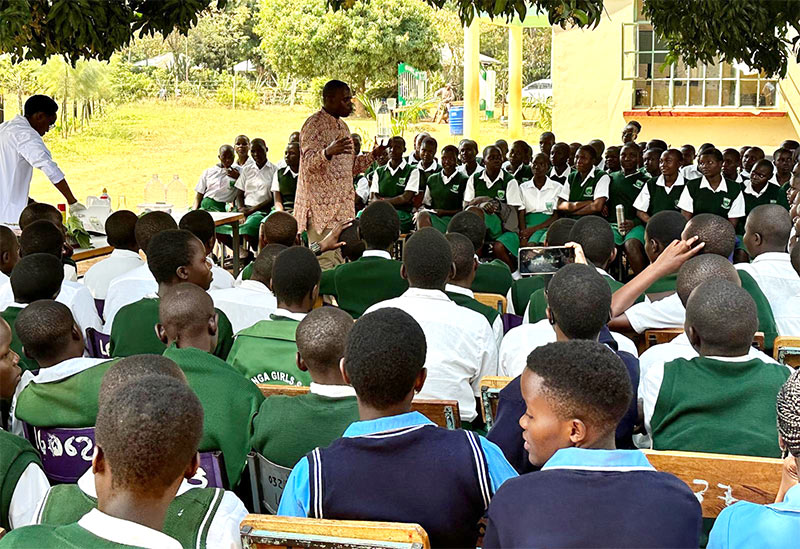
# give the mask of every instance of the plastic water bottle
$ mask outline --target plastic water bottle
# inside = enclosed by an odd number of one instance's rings
[[[621,228],[621,226],[625,220],[625,216],[624,205],[618,204],[615,209],[617,223],[620,234],[624,235],[626,233]]]
[[[179,177],[176,173],[166,188],[166,202],[172,205],[172,211],[182,211],[187,209],[187,193],[186,188],[179,178]]]
[[[391,119],[391,115],[386,100],[383,99],[376,115],[377,123],[377,136],[379,144],[388,145],[389,140],[392,136]]]
[[[157,174],[154,174],[151,180],[146,185],[144,189],[144,200],[146,204],[164,203],[166,199],[165,186],[161,183]]]

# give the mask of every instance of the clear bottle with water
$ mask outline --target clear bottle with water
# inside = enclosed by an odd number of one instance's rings
[[[172,211],[182,211],[187,209],[187,191],[185,186],[182,182],[177,174],[175,174],[166,189],[166,202],[172,205]]]
[[[388,107],[386,99],[383,99],[376,115],[377,123],[377,135],[378,143],[384,145],[388,145],[389,140],[392,136],[391,119],[391,114]]]
[[[164,203],[166,199],[165,187],[161,182],[157,174],[154,174],[151,180],[145,185],[144,192],[144,202],[148,204]]]

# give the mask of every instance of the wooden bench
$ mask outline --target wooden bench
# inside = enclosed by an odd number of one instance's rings
[[[251,549],[301,548],[330,549],[350,549],[367,548],[390,549],[429,549],[430,545],[427,533],[417,524],[300,518],[249,514],[245,517],[240,526],[242,546]]]
[[[777,336],[774,341],[774,359],[781,363],[796,369],[800,367],[800,337],[782,336]]]
[[[506,385],[515,378],[500,376],[487,376],[480,379],[481,407],[481,411],[487,430],[491,428],[497,412],[499,393]]]
[[[668,451],[643,450],[651,464],[658,470],[673,474],[687,484],[701,504],[703,518],[716,518],[724,508],[740,500],[761,504],[769,504],[774,503],[780,484],[782,472],[782,459],[720,454]]]
[[[506,297],[499,294],[487,293],[474,293],[474,299],[483,304],[493,308],[498,311],[501,315],[506,313],[507,308],[507,301]]]
[[[644,339],[645,343],[644,348],[645,350],[655,345],[671,342],[675,338],[685,331],[681,328],[665,328],[663,329],[656,329],[646,330],[644,334]],[[763,351],[764,347],[764,332],[755,332],[753,340],[753,346]]]
[[[415,399],[412,402],[412,410],[421,413],[433,422],[439,426],[451,429],[457,429],[461,427],[460,411],[457,400]],[[265,397],[277,395],[295,396],[309,392],[309,387],[281,385],[259,384],[257,386]]]

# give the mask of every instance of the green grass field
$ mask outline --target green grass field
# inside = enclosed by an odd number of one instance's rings
[[[269,159],[276,163],[281,159],[289,133],[299,129],[312,111],[304,107],[268,107],[258,110],[234,110],[214,105],[206,107],[189,106],[168,102],[147,102],[110,107],[105,115],[95,118],[89,127],[64,140],[54,129],[44,138],[77,198],[83,202],[88,195],[98,196],[105,186],[112,198],[112,206],[117,210],[120,197],[124,197],[127,209],[135,209],[143,200],[144,185],[156,173],[166,185],[176,173],[187,188],[187,198],[193,196],[193,188],[204,169],[216,163],[217,148],[224,143],[232,143],[237,134],[264,138],[269,148]],[[39,170],[35,170],[30,194],[35,200],[53,203],[64,202],[62,197]],[[438,139],[440,148],[447,144],[456,144],[459,138],[449,135],[448,125],[419,124],[409,129],[404,137],[410,142],[417,131],[429,131]],[[506,136],[507,130],[494,121],[482,123],[479,144],[483,146]],[[375,131],[375,122],[370,119],[348,118],[347,122],[351,130],[371,137]],[[526,138],[534,147],[538,142],[539,130],[526,126]]]

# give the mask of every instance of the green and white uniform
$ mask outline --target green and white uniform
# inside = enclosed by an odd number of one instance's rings
[[[479,264],[471,288],[473,292],[506,295],[510,288],[513,282],[513,278],[510,269],[502,260],[495,259],[489,262]]]
[[[492,328],[498,348],[502,342],[504,331],[502,318],[498,310],[493,308],[478,301],[474,297],[474,293],[472,290],[451,284],[447,284],[445,290],[446,295],[454,302],[458,305],[479,313],[484,316]]]
[[[678,205],[680,209],[692,214],[709,213],[730,219],[741,218],[745,216],[745,203],[740,183],[722,178],[716,190],[712,189],[706,178],[702,176],[702,178],[686,180]]]
[[[772,204],[780,205],[788,210],[790,206],[788,202],[785,190],[783,188],[768,182],[760,193],[755,191],[752,186],[751,181],[748,180],[743,186],[743,195],[745,203],[745,215],[749,215],[750,212],[759,205]],[[742,233],[744,223],[740,223]]]
[[[293,211],[298,178],[298,173],[295,173],[288,165],[275,171],[271,186],[271,192],[280,192],[284,210],[290,213]]]
[[[530,165],[524,163],[519,166],[516,171],[511,172],[511,167],[510,163],[505,167],[503,168],[505,172],[510,174],[520,185],[524,182],[532,179],[533,177],[532,169]]]
[[[373,175],[370,190],[370,194],[376,194],[384,198],[394,198],[402,195],[406,192],[418,193],[420,189],[420,172],[412,165],[403,160],[395,169],[390,163],[378,168]],[[413,223],[412,214],[413,204],[410,202],[404,205],[395,207],[401,222],[401,232],[406,233],[413,229]]]
[[[214,165],[203,172],[194,190],[204,196],[200,207],[205,210],[215,212],[222,212],[226,211],[226,204],[232,202],[237,195],[236,180],[227,175],[226,170],[218,165]]]
[[[37,503],[46,493],[50,486],[42,468],[40,457],[31,444],[25,439],[0,429],[0,527],[8,531],[14,528],[33,524],[36,511]]]
[[[685,181],[683,175],[679,172],[678,177],[668,189],[663,175],[649,179],[642,188],[633,204],[633,208],[652,216],[661,211],[668,210],[680,211],[678,204],[685,185]]]
[[[462,210],[468,177],[457,169],[448,177],[441,171],[428,176],[423,203],[432,210]],[[429,210],[432,226],[444,234],[453,216],[440,216]]]
[[[338,306],[357,319],[371,306],[381,301],[398,297],[408,289],[408,281],[402,277],[400,271],[402,266],[401,262],[390,258],[389,253],[381,250],[368,250],[356,261],[341,265],[334,269],[334,294],[337,299]]]
[[[253,159],[249,157],[243,166],[235,163],[234,167],[240,171],[240,175],[235,184],[236,188],[244,192],[244,206],[253,207],[270,200],[272,180],[278,168],[268,160],[263,167],[259,168]],[[267,211],[257,211],[248,216],[239,228],[240,234],[258,238],[261,221],[267,216]],[[217,233],[226,234],[233,234],[230,225],[224,225],[217,228]]]
[[[548,178],[562,185],[566,182],[568,177],[573,170],[568,164],[562,173],[558,173],[558,172],[555,166],[552,166],[549,174]]]
[[[591,171],[584,178],[577,170],[573,170],[568,177],[559,196],[560,199],[569,202],[593,201],[602,198],[609,199],[610,177],[606,173],[594,166]],[[573,219],[581,216],[572,215]]]
[[[0,315],[8,324],[11,329],[12,337],[10,348],[19,355],[19,365],[22,370],[38,369],[38,364],[32,359],[26,357],[23,351],[21,343],[16,333],[15,326],[15,322],[18,315],[27,305],[14,302],[8,306]]]
[[[474,174],[468,180],[464,196],[464,202],[468,203],[476,198],[485,197],[497,200],[519,209],[523,208],[523,201],[518,182],[509,174],[501,170],[495,178],[491,179],[485,170],[480,174]],[[491,214],[485,213],[484,218],[491,239],[498,241],[514,256],[518,255],[519,243],[519,234],[512,232],[503,232],[503,221],[498,214]]]
[[[610,174],[609,199],[606,205],[608,212],[607,219],[611,225],[616,244],[621,246],[626,240],[635,239],[644,244],[644,226],[636,214],[634,203],[645,185],[649,177],[636,170],[627,176],[621,170]],[[620,233],[617,225],[616,212],[617,205],[622,205],[624,209],[624,219],[634,223],[634,227],[624,236]]]
[[[563,191],[563,185],[547,177],[542,188],[538,189],[532,179],[520,184],[520,190],[525,211],[526,227],[532,227],[538,225],[553,217],[559,194]],[[545,239],[547,228],[536,230],[528,241],[529,245],[542,243]]]
[[[414,166],[418,171],[419,181],[418,192],[423,193],[426,191],[427,185],[427,180],[433,175],[441,172],[442,169],[440,164],[434,159],[432,163],[426,168],[422,168],[421,162],[414,165]]]

